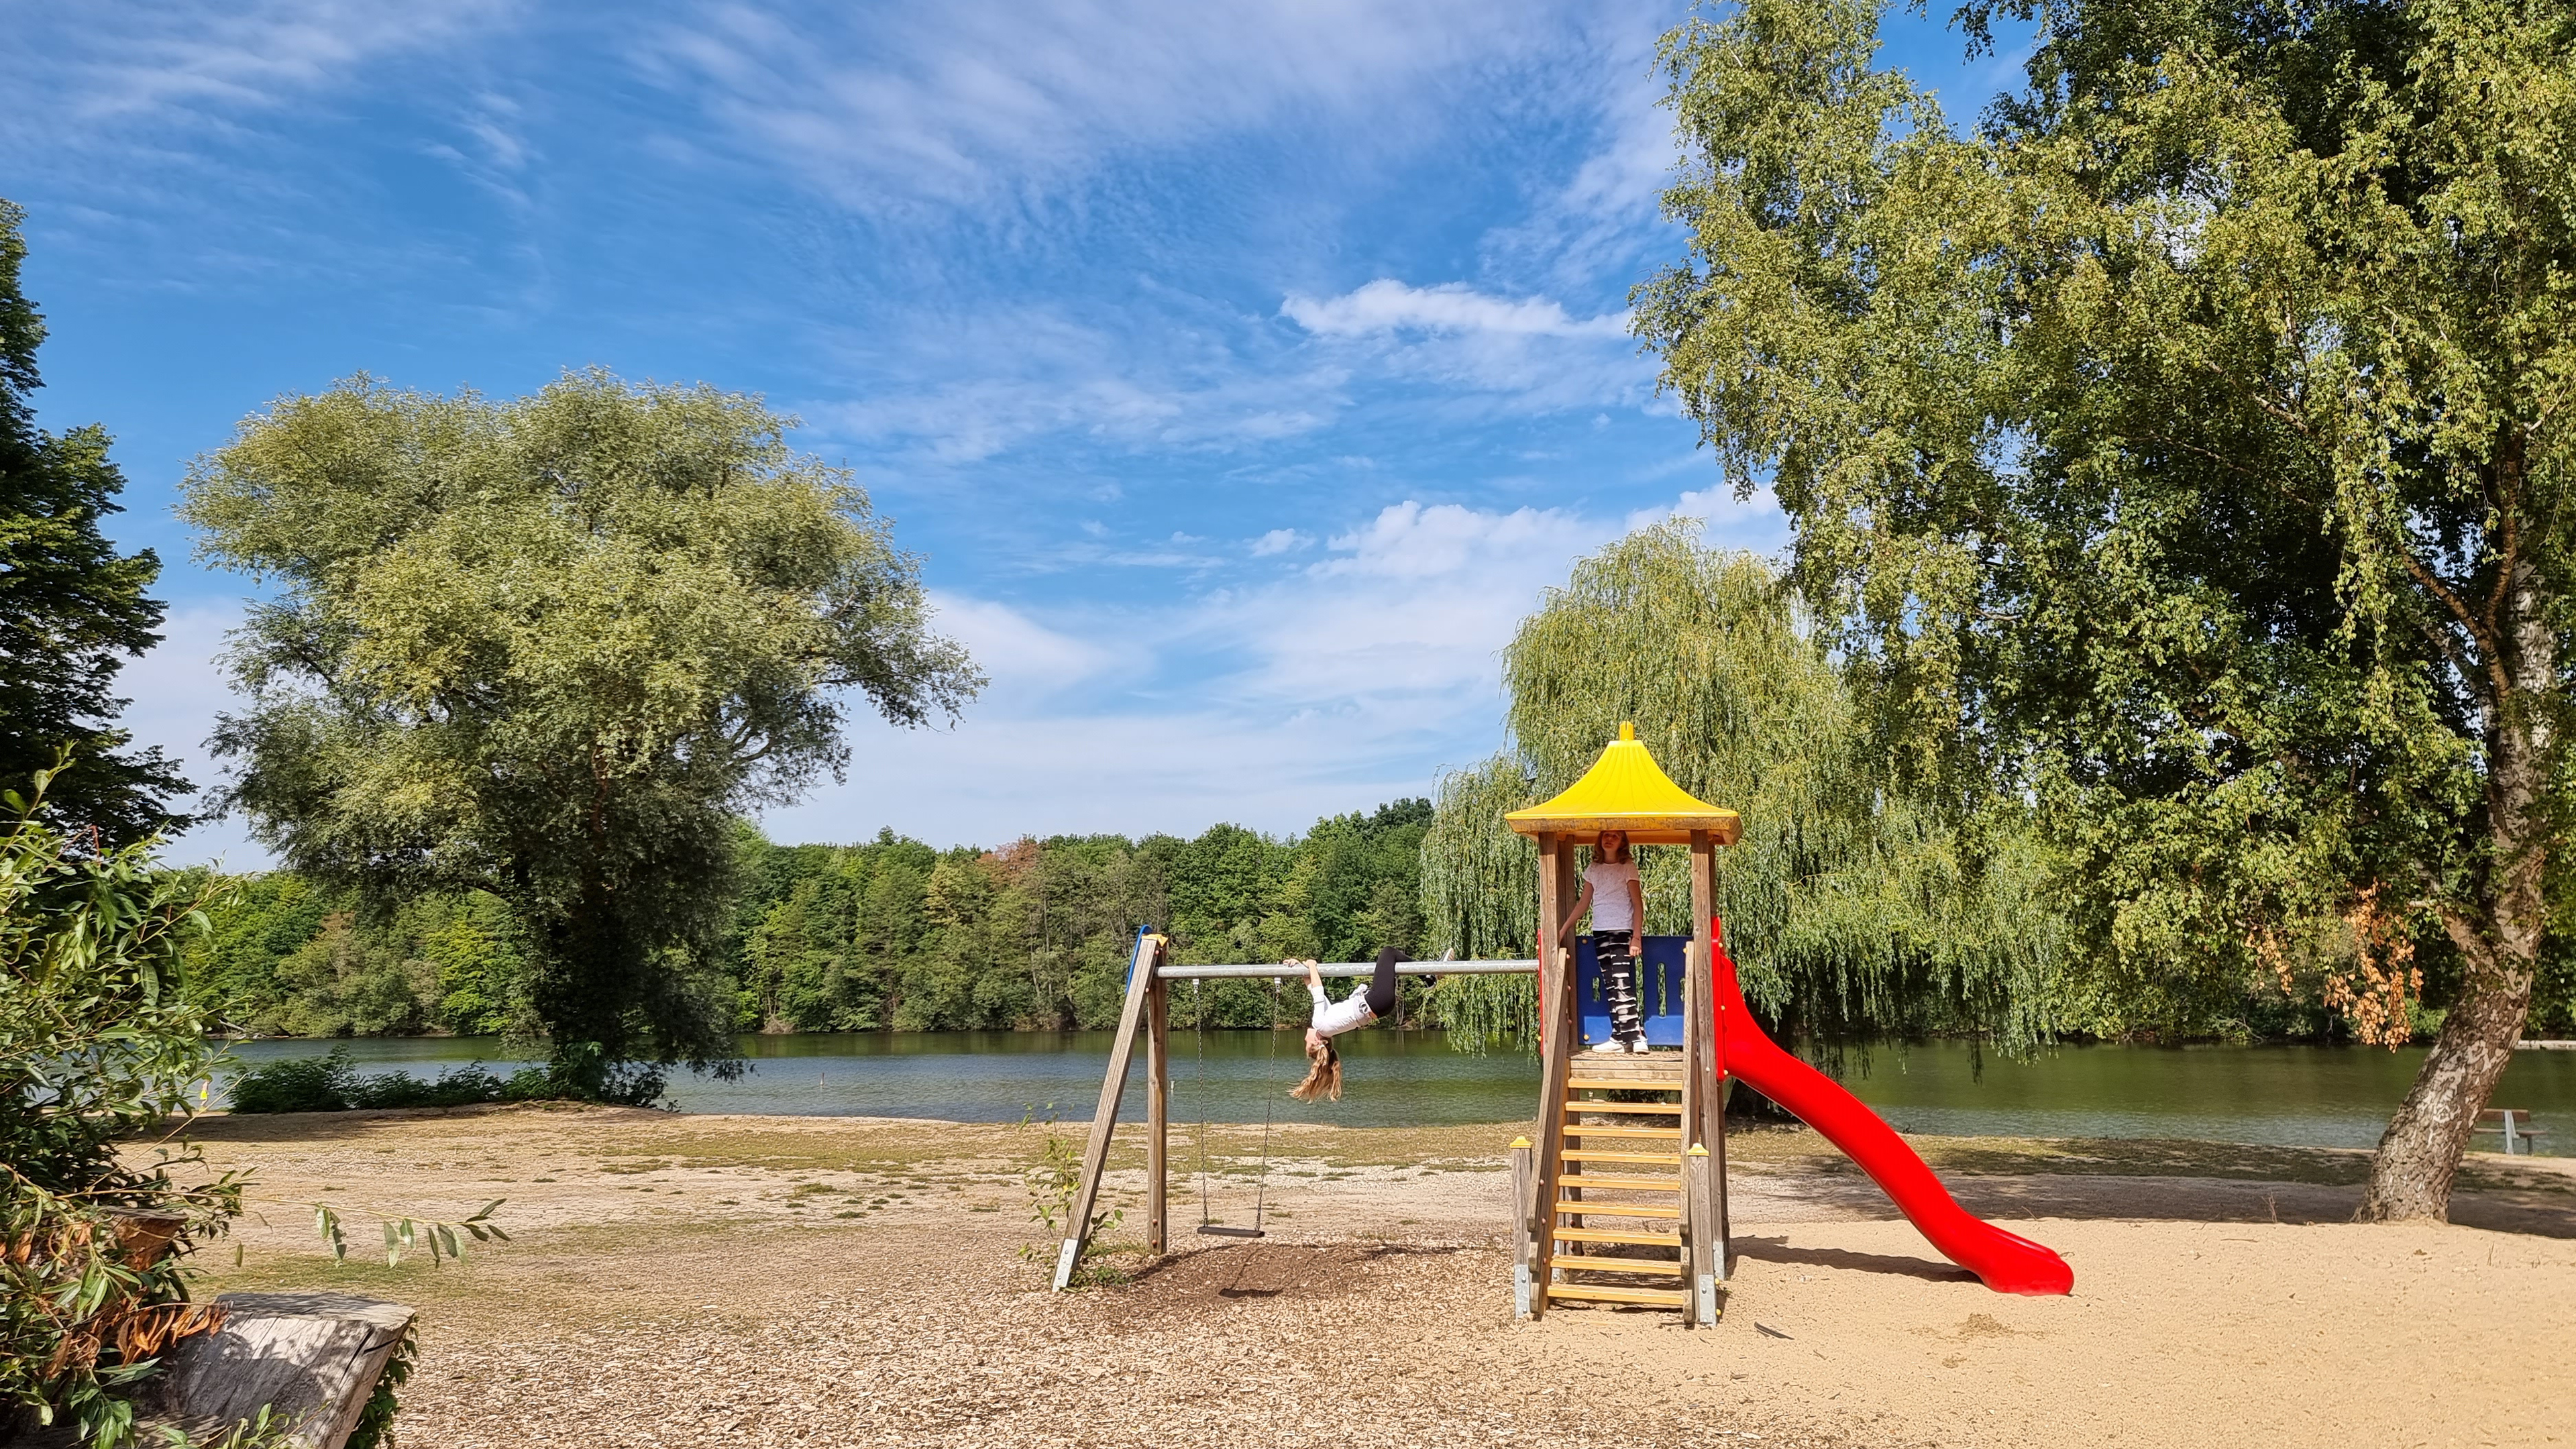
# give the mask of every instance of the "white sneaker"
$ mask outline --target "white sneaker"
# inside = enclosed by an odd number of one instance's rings
[[[1625,1054],[1628,1050],[1626,1045],[1615,1038],[1590,1047],[1590,1051],[1595,1054]]]
[[[1640,1036],[1627,1044],[1627,1049],[1631,1054],[1642,1055],[1648,1054],[1650,1050],[1649,1044],[1644,1037]]]

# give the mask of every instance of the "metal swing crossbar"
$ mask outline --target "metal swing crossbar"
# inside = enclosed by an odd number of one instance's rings
[[[1147,1109],[1146,1240],[1151,1251],[1164,1252],[1168,1243],[1167,1184],[1170,1087],[1168,982],[1232,979],[1303,979],[1306,967],[1259,963],[1181,965],[1163,961],[1166,937],[1140,931],[1132,957],[1122,1013],[1083,1156],[1081,1175],[1052,1283],[1059,1292],[1069,1287],[1094,1231],[1102,1175],[1139,1039],[1145,1044]],[[1407,962],[1400,969],[1406,975],[1536,975],[1539,963],[1535,959]],[[1317,973],[1332,978],[1368,977],[1375,972],[1375,962],[1319,964]],[[1210,1236],[1257,1237],[1260,1231],[1212,1224],[1199,1229]]]
[[[1158,965],[1155,975],[1161,980],[1274,979],[1303,979],[1304,965],[1223,964],[1219,965]],[[1539,963],[1533,959],[1516,960],[1432,961],[1400,963],[1399,975],[1535,975]],[[1375,962],[1321,964],[1315,969],[1326,978],[1362,978],[1374,975]]]

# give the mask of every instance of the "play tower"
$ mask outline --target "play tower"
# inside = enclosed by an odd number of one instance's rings
[[[1505,816],[1512,829],[1533,838],[1538,852],[1539,1014],[1542,1093],[1535,1142],[1517,1183],[1515,1309],[1539,1317],[1552,1302],[1572,1300],[1657,1305],[1680,1309],[1691,1324],[1713,1323],[1727,1268],[1722,1064],[1711,989],[1716,851],[1742,834],[1738,813],[1700,801],[1671,781],[1625,723],[1589,771],[1553,800]],[[1670,1040],[1679,1048],[1623,1057],[1581,1053],[1586,1022],[1607,1017],[1585,1009],[1601,1004],[1598,972],[1588,939],[1571,948],[1553,935],[1575,897],[1577,850],[1614,829],[1636,847],[1687,846],[1693,932],[1687,939],[1650,938],[1639,973],[1649,1041]]]

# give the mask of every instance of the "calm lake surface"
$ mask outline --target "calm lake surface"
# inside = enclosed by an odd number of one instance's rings
[[[1986,1055],[1981,1072],[1966,1045],[1938,1043],[1853,1057],[1844,1084],[1902,1131],[1958,1135],[2161,1137],[2309,1146],[2371,1147],[2414,1075],[2422,1051],[2319,1047],[2063,1047],[2025,1064]],[[1111,1032],[824,1034],[740,1037],[738,1048],[754,1070],[731,1084],[675,1071],[669,1093],[684,1112],[915,1117],[967,1121],[1017,1121],[1025,1114],[1087,1120],[1098,1098]],[[1309,1107],[1284,1096],[1303,1071],[1297,1033],[1208,1032],[1203,1058],[1195,1034],[1173,1033],[1175,1121],[1314,1121],[1360,1126],[1517,1121],[1535,1112],[1537,1064],[1512,1050],[1480,1056],[1451,1050],[1441,1032],[1376,1029],[1344,1037],[1346,1098]],[[2493,1102],[2540,1114],[2545,1154],[2568,1155],[2576,1129],[2576,1052],[2518,1051]],[[348,1040],[362,1071],[408,1070],[425,1078],[476,1059],[505,1074],[514,1067],[493,1037]],[[334,1043],[298,1040],[237,1043],[233,1054],[246,1063],[323,1054]],[[1125,1100],[1128,1120],[1142,1117],[1142,1051]]]

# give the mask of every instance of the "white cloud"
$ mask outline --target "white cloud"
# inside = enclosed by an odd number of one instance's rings
[[[1321,298],[1292,294],[1284,300],[1280,312],[1311,333],[1337,338],[1417,331],[1449,334],[1474,333],[1553,337],[1617,337],[1626,335],[1626,314],[1580,319],[1571,317],[1560,303],[1544,298],[1513,300],[1481,293],[1461,282],[1419,288],[1381,277],[1339,297]]]
[[[1471,395],[1498,397],[1522,411],[1544,411],[1640,401],[1651,391],[1652,367],[1636,356],[1624,313],[1578,318],[1557,300],[1541,297],[1511,299],[1453,282],[1420,288],[1382,277],[1336,297],[1290,294],[1280,310],[1356,373],[1366,366],[1393,376],[1422,380]]]
[[[1141,662],[1120,629],[1103,625],[1070,632],[1040,624],[1022,612],[1002,603],[933,590],[928,596],[933,609],[932,629],[962,642],[991,681],[986,696],[1043,697],[1097,676],[1124,662],[1131,667]]]
[[[1684,492],[1670,505],[1637,510],[1627,516],[1623,527],[1629,532],[1673,517],[1702,520],[1705,538],[1713,545],[1750,550],[1768,555],[1780,552],[1790,541],[1789,522],[1768,485],[1740,499],[1731,489],[1722,485]]]
[[[1024,832],[1197,832],[1220,820],[1281,832],[1303,829],[1318,816],[1431,790],[1439,770],[1474,763],[1500,743],[1499,651],[1546,585],[1562,580],[1572,559],[1618,533],[1621,523],[1557,510],[1493,510],[1409,501],[1386,507],[1326,542],[1330,556],[1255,587],[1222,587],[1119,622],[1136,655],[1051,699],[980,701],[953,731],[895,733],[859,726],[850,781],[767,819],[776,839],[862,838],[882,823],[938,843],[995,843]]]
[[[1035,438],[1071,433],[1123,446],[1221,450],[1306,434],[1327,424],[1345,405],[1346,370],[1329,361],[1260,368],[1213,342],[1177,351],[1154,330],[1114,331],[1045,307],[1020,307],[971,316],[919,315],[893,344],[910,365],[907,372],[955,379],[925,387],[900,379],[855,401],[815,401],[798,408],[824,435],[917,448],[936,463],[962,466],[998,456]]]
[[[1482,249],[1489,268],[1539,279],[1560,289],[1587,290],[1607,280],[1621,287],[1636,279],[1642,266],[1678,257],[1680,243],[1660,223],[1660,199],[1678,159],[1670,111],[1657,104],[1661,88],[1646,60],[1652,33],[1643,27],[1616,38],[1635,43],[1593,72],[1603,84],[1594,108],[1600,119],[1595,149],[1519,223],[1489,232]]]
[[[1311,544],[1312,538],[1292,528],[1276,528],[1266,532],[1252,542],[1249,551],[1253,557],[1266,557],[1301,549]]]
[[[26,125],[76,137],[115,123],[208,117],[264,109],[312,92],[350,87],[359,69],[386,55],[444,44],[504,22],[516,7],[510,0],[422,0],[393,6],[350,0],[271,0],[213,5],[163,2],[101,6],[26,6],[13,9],[15,63],[0,63],[22,101],[8,108]]]
[[[1455,88],[1491,84],[1494,65],[1562,65],[1571,54],[1596,50],[1589,28],[1616,29],[1615,20],[1580,11],[1568,16],[1537,0],[1290,0],[1214,5],[1185,0],[1027,0],[1020,4],[825,8],[794,15],[747,4],[716,5],[688,24],[654,29],[635,49],[644,72],[706,108],[748,156],[779,164],[853,209],[880,214],[924,201],[948,205],[1001,196],[1023,201],[1064,192],[1104,163],[1280,124],[1344,124],[1369,143],[1430,134]]]

